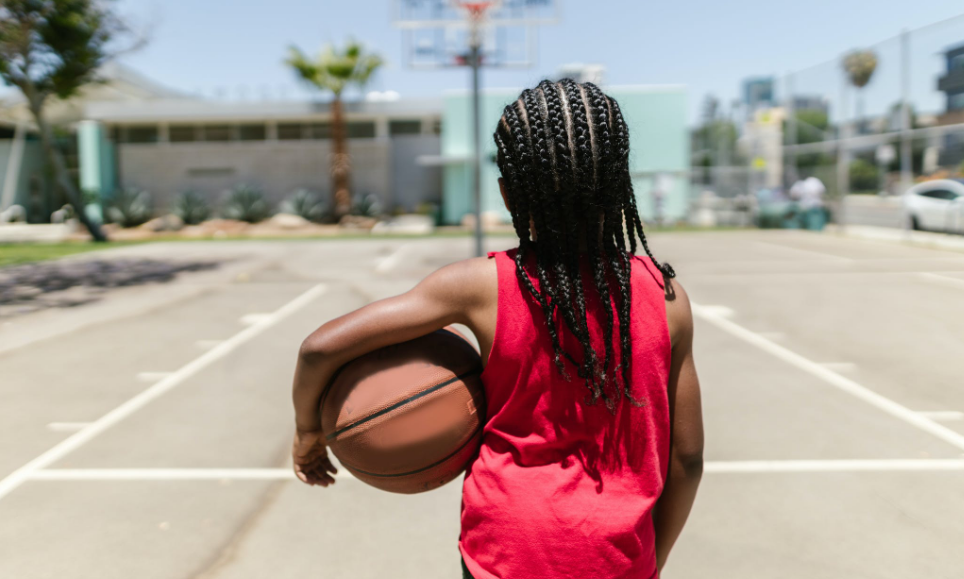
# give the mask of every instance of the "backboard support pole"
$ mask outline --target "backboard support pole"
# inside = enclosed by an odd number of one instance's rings
[[[480,86],[481,50],[480,43],[474,41],[470,47],[469,62],[471,68],[472,84],[472,135],[473,143],[472,186],[475,220],[475,256],[481,258],[484,254],[484,246],[482,216],[481,179],[482,155],[481,132],[481,90]]]

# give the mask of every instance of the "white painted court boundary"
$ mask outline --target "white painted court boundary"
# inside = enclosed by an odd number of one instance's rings
[[[779,460],[757,461],[710,461],[705,464],[705,472],[709,474],[812,473],[902,472],[964,471],[964,459],[887,459],[845,460]],[[239,480],[243,481],[276,480],[297,480],[290,468],[174,469],[134,469],[48,469],[34,471],[27,476],[28,480],[52,481],[216,481]],[[341,468],[336,479],[355,479],[350,473]]]
[[[718,328],[806,372],[900,420],[928,433],[959,449],[964,451],[964,435],[937,423],[927,416],[912,410],[840,374],[832,369],[804,357],[776,343],[760,334],[747,329],[719,314],[717,309],[701,306],[692,302],[692,310],[695,315],[711,323]]]
[[[251,340],[283,319],[297,311],[321,295],[326,289],[325,284],[319,284],[287,303],[277,310],[212,348],[200,356],[75,433],[28,463],[16,470],[0,481],[0,500],[26,481],[32,479],[37,473],[86,443],[109,428],[146,405],[179,385],[216,361],[224,357],[243,344]]]

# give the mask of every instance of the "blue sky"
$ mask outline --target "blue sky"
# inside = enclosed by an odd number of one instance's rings
[[[686,0],[682,1],[562,0],[562,23],[540,30],[538,66],[523,70],[485,70],[483,83],[492,87],[519,87],[532,84],[573,61],[601,63],[607,67],[607,81],[613,84],[685,84],[689,89],[690,108],[694,118],[705,94],[712,92],[728,101],[736,97],[740,79],[751,75],[782,74],[837,58],[850,48],[874,44],[901,32],[964,13],[960,0],[895,1],[891,0],[815,0],[788,2]],[[401,33],[391,25],[391,0],[118,0],[118,9],[150,38],[146,47],[122,59],[145,75],[172,87],[209,96],[222,93],[226,98],[298,98],[306,95],[282,62],[288,45],[294,44],[313,52],[325,43],[355,37],[383,55],[389,63],[372,82],[371,90],[397,90],[403,97],[436,96],[446,89],[466,87],[468,79],[466,70],[425,71],[408,69],[403,59]],[[915,52],[921,71],[918,75],[920,90],[933,92],[932,71],[940,59],[935,55],[949,41],[964,41],[964,21],[958,20],[951,29],[938,27],[922,36]],[[830,87],[834,64],[801,74],[801,84]],[[883,108],[891,92],[877,100]],[[883,69],[881,84],[889,82]]]

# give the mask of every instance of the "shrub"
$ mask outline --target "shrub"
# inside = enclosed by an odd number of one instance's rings
[[[282,212],[297,215],[311,222],[319,222],[324,218],[327,212],[327,207],[318,194],[308,189],[299,189],[294,192],[282,203],[281,208]]]
[[[879,187],[879,174],[878,169],[874,164],[862,159],[855,159],[850,166],[850,184],[852,191],[857,192],[877,191]]]
[[[237,186],[229,192],[224,207],[223,213],[226,218],[239,220],[251,223],[257,223],[267,218],[270,213],[268,205],[262,190],[252,185],[243,184]]]
[[[350,213],[351,215],[369,217],[378,217],[382,212],[382,206],[377,196],[373,194],[368,194],[354,199]]]
[[[188,190],[179,194],[174,201],[173,213],[179,217],[185,225],[196,225],[208,219],[211,213],[209,204],[204,196],[198,192],[193,190]]]
[[[153,215],[153,207],[151,195],[145,190],[133,188],[125,188],[116,192],[107,204],[107,218],[112,222],[126,228],[138,226],[150,220]]]

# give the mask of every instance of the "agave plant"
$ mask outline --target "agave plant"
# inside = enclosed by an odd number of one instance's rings
[[[282,204],[281,208],[282,212],[297,215],[309,221],[316,222],[321,221],[327,212],[327,206],[320,198],[318,194],[308,189],[298,189],[289,196]]]
[[[376,217],[382,213],[382,206],[377,196],[373,194],[368,194],[355,199],[350,213],[351,215],[369,217]]]
[[[107,216],[110,221],[126,228],[138,226],[150,220],[153,213],[153,206],[151,194],[145,190],[134,188],[125,188],[116,192],[107,204]]]
[[[252,223],[257,223],[267,218],[270,214],[269,207],[262,190],[252,185],[242,184],[237,186],[228,193],[223,212],[224,217]]]
[[[209,204],[204,196],[198,192],[193,190],[188,190],[179,194],[176,198],[174,203],[173,212],[176,215],[187,225],[196,225],[208,219],[211,213]]]

